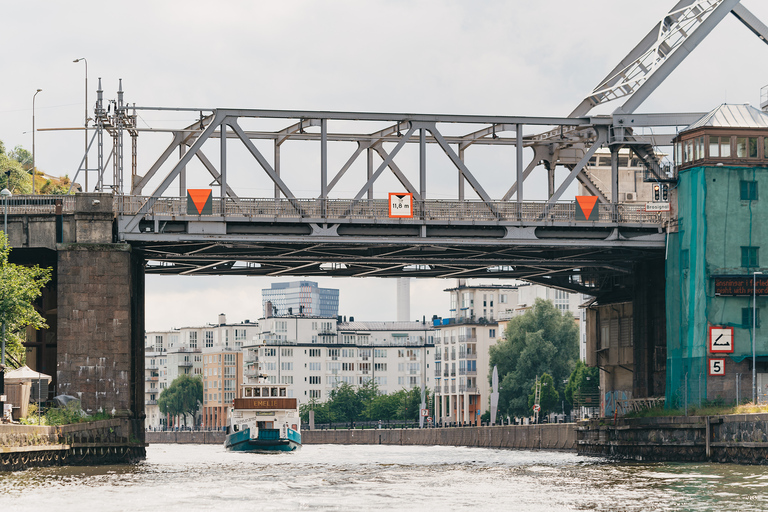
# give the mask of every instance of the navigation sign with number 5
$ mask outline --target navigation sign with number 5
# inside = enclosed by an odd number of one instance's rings
[[[709,376],[725,376],[725,359],[721,358],[710,358],[709,361]]]
[[[712,353],[734,353],[733,327],[727,327],[711,326],[709,329],[709,351]]]

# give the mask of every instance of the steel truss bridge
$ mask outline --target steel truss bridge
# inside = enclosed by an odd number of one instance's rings
[[[671,145],[675,127],[691,124],[704,113],[639,114],[634,111],[730,12],[765,42],[768,28],[736,0],[680,0],[567,117],[483,116],[128,106],[121,86],[116,99],[105,106],[100,79],[90,146],[96,144],[98,167],[84,169],[85,155],[75,179],[96,175],[95,191],[114,191],[118,238],[145,252],[148,272],[164,274],[317,275],[346,276],[485,277],[519,278],[596,295],[613,291],[639,260],[663,255],[668,218],[619,201],[618,149],[629,148],[643,163],[650,180],[675,182],[675,170],[657,158],[659,147]],[[188,126],[169,129],[139,128],[138,111],[194,111],[200,120]],[[201,173],[215,190],[212,215],[187,215],[186,184]],[[575,204],[563,200],[564,192],[577,183],[598,199],[598,221],[575,221]],[[147,133],[165,133],[172,141],[147,169],[137,169],[137,137]],[[512,147],[508,165],[492,171],[493,183],[480,177],[489,171],[469,163],[464,154],[471,151],[473,156],[494,146]],[[594,181],[585,167],[601,146],[611,150],[611,186],[605,190]],[[389,219],[384,191],[412,193],[415,209],[413,219]],[[235,184],[234,174],[267,180],[272,191],[268,197],[246,197]],[[287,174],[280,161],[308,148],[315,151],[311,168],[305,168],[300,177]],[[532,201],[527,179],[535,172],[546,173],[546,200]],[[454,183],[455,197],[437,199],[427,184]],[[589,115],[592,108],[614,100],[624,101],[611,115]],[[400,190],[382,190],[382,177],[393,175]],[[340,180],[357,191],[350,197],[338,197]],[[346,152],[346,162],[332,168],[329,155]],[[315,189],[310,197],[301,197],[290,182]],[[249,162],[229,160],[236,147]],[[129,151],[131,165],[123,165]]]

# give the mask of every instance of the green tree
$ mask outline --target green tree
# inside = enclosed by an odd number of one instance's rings
[[[576,366],[568,380],[565,390],[565,398],[573,408],[575,401],[582,403],[585,397],[594,397],[599,396],[599,368],[586,366],[580,359],[576,364]]]
[[[498,366],[500,386],[499,399],[499,412],[503,415],[523,417],[532,414],[528,404],[529,391],[534,384],[536,376],[546,373],[552,376],[554,390],[560,394],[564,392],[564,382],[572,371],[578,358],[578,327],[572,316],[557,309],[551,301],[537,299],[533,307],[524,314],[511,319],[504,334],[504,339],[490,349],[490,367]]]
[[[365,406],[362,399],[358,394],[353,386],[347,383],[342,383],[340,386],[332,390],[329,395],[330,409],[332,415],[336,420],[350,423],[358,420],[363,412]]]
[[[540,408],[539,417],[543,417],[552,412],[561,410],[560,396],[554,384],[554,381],[551,375],[545,373],[540,377],[541,387],[541,392],[539,402]],[[528,397],[528,403],[529,411],[531,411],[535,402],[535,383]]]
[[[170,386],[162,391],[158,399],[158,405],[161,412],[173,416],[182,416],[184,421],[184,425],[187,426],[187,415],[192,415],[193,426],[196,426],[196,413],[203,398],[203,384],[201,379],[197,377],[193,377],[187,374],[182,374],[173,381]]]
[[[41,290],[50,279],[52,270],[35,266],[29,267],[13,264],[8,261],[11,248],[4,233],[0,231],[0,323],[4,322],[6,327],[6,351],[17,361],[23,364],[25,351],[22,344],[26,339],[26,329],[29,325],[35,329],[47,327],[45,321],[35,308],[34,302],[41,294]]]

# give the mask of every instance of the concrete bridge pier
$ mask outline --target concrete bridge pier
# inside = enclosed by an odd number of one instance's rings
[[[136,420],[135,436],[143,436],[144,406],[144,258],[127,243],[115,243],[113,201],[113,194],[95,193],[82,193],[75,196],[63,196],[64,210],[58,205],[54,215],[21,206],[11,209],[8,228],[12,262],[20,264],[38,264],[53,269],[52,277],[37,305],[49,324],[48,330],[28,333],[27,351],[28,363],[32,368],[54,375],[55,394],[67,394],[80,398],[83,409],[88,412],[106,411],[121,417]]]

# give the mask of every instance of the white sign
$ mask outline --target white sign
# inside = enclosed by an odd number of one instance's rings
[[[421,416],[426,417],[430,416],[429,415],[429,410],[425,408],[423,409],[421,409]]]
[[[645,212],[666,212],[670,211],[670,202],[647,202],[645,206]]]
[[[725,376],[725,359],[717,359],[709,359],[709,376]]]
[[[413,195],[409,193],[389,193],[389,218],[413,218]]]
[[[723,327],[711,326],[709,330],[709,349],[711,353],[734,353],[733,328],[731,327]]]

